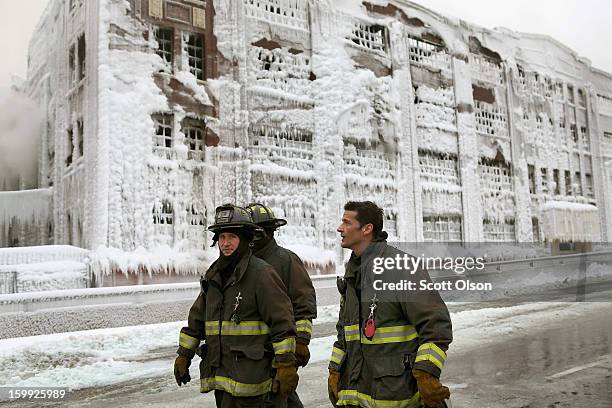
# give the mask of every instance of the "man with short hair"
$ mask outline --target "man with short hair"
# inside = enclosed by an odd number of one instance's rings
[[[297,329],[296,346],[296,357],[298,367],[303,367],[307,365],[310,355],[308,347],[312,333],[312,321],[317,315],[315,291],[311,279],[300,258],[293,252],[278,245],[274,237],[275,231],[280,227],[286,225],[286,220],[276,217],[271,209],[260,203],[252,203],[246,206],[255,224],[264,230],[265,234],[263,238],[254,242],[254,254],[274,267],[286,287],[288,296],[291,300]],[[277,394],[270,394],[266,406],[273,407],[304,408],[296,392],[290,394],[286,402],[281,400]]]
[[[206,393],[214,390],[217,408],[263,408],[265,396],[271,391],[286,397],[296,390],[298,379],[295,355],[295,340],[296,332],[290,301],[281,280],[271,266],[253,255],[250,248],[255,232],[259,230],[245,209],[229,204],[216,208],[215,224],[208,228],[214,232],[213,244],[218,241],[220,254],[201,280],[201,292],[189,312],[188,325],[181,329],[174,372],[178,385],[185,384],[191,380],[188,367],[197,350],[202,359],[200,366],[200,392]]]
[[[404,253],[386,244],[387,233],[383,231],[383,210],[373,202],[348,202],[345,206],[342,221],[337,230],[341,236],[341,246],[353,251],[346,266],[344,278],[338,278],[338,288],[341,295],[339,319],[337,325],[338,338],[334,344],[329,365],[328,389],[331,402],[335,406],[378,407],[445,407],[444,400],[450,397],[449,389],[441,385],[439,379],[446,357],[446,352],[452,340],[451,320],[446,306],[436,291],[419,291],[406,294],[385,293],[385,298],[367,297],[371,290],[368,285],[372,282],[372,266],[374,258],[393,258]],[[429,279],[427,272],[418,269],[410,279],[418,280]]]

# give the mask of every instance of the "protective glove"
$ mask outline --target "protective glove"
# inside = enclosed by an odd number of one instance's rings
[[[272,388],[272,392],[277,393],[283,398],[287,397],[296,390],[298,383],[299,377],[297,373],[297,368],[294,363],[285,363],[276,365],[276,374],[274,379]]]
[[[303,340],[297,338],[296,343],[295,355],[297,362],[297,367],[305,367],[308,363],[310,358],[310,354],[308,346]]]
[[[329,369],[328,386],[328,392],[330,401],[335,408],[339,399],[338,394],[339,390],[338,390],[340,378],[340,374],[337,370]]]
[[[180,387],[182,384],[186,384],[191,381],[191,379],[189,371],[189,367],[191,363],[191,359],[181,355],[180,355],[175,359],[174,368],[174,375],[177,383]]]
[[[450,398],[450,392],[448,388],[440,383],[439,379],[435,377],[427,372],[417,369],[413,369],[412,373],[416,380],[418,389],[421,397],[427,407],[439,407],[443,400]]]

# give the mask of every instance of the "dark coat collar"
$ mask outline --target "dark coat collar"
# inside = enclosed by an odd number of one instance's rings
[[[204,279],[215,283],[218,287],[222,287],[223,289],[228,286],[241,280],[245,273],[249,264],[250,259],[253,254],[251,250],[249,249],[242,258],[241,258],[232,274],[227,281],[223,287],[222,282],[222,278],[220,273],[218,269],[218,260],[213,263],[206,273]]]
[[[275,253],[279,247],[277,243],[274,238],[271,238],[267,244],[262,248],[254,252],[254,255],[259,258],[264,260]]]

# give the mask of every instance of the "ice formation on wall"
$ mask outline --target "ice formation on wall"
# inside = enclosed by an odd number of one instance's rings
[[[54,181],[54,240],[91,248],[110,247],[123,251],[153,251],[157,247],[199,255],[211,243],[206,231],[218,204],[263,202],[290,223],[279,232],[279,240],[308,255],[317,249],[337,250],[337,226],[345,201],[371,199],[385,209],[385,227],[392,239],[440,241],[536,241],[552,238],[544,218],[547,201],[595,205],[603,239],[612,239],[611,168],[612,158],[612,77],[591,67],[553,39],[501,30],[488,30],[439,15],[416,4],[400,1],[333,2],[326,0],[167,1],[101,0],[82,5],[67,16],[70,31],[64,60],[55,70],[71,67],[71,81],[51,71],[46,97],[37,97],[46,107],[52,136],[46,138],[48,155],[42,154],[42,172]],[[47,60],[40,37],[53,29],[48,11],[32,45],[32,67],[42,67]],[[43,94],[34,69],[29,80],[31,93]],[[594,220],[593,211],[575,212],[570,217]],[[55,87],[69,94],[67,104],[61,104]],[[49,10],[60,13],[62,0],[53,0]],[[562,239],[585,240],[584,234],[566,235]]]

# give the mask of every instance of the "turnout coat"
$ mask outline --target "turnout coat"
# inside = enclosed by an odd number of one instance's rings
[[[393,258],[404,253],[390,246],[384,241],[370,243],[359,259],[353,254],[347,265],[344,278],[338,278],[338,286],[341,296],[339,319],[337,323],[337,339],[334,344],[329,367],[340,372],[339,395],[338,406],[414,408],[423,406],[412,372],[414,368],[422,370],[439,377],[443,368],[448,347],[452,340],[451,320],[445,304],[436,291],[413,291],[398,293],[387,293],[377,302],[374,315],[375,333],[370,339],[365,336],[365,328],[373,301],[359,294],[380,275],[373,275],[372,266],[375,257]],[[418,281],[422,279],[430,280],[426,271],[419,270],[408,279]]]
[[[317,317],[316,298],[315,290],[309,275],[299,257],[291,251],[278,245],[273,237],[264,247],[255,252],[255,256],[259,257],[274,267],[287,289],[287,293],[292,303],[297,332],[297,337],[308,344],[312,334],[312,320]]]
[[[188,325],[180,330],[178,353],[192,359],[197,349],[202,359],[200,366],[200,391],[204,393],[213,390],[221,390],[238,397],[245,397],[262,395],[270,392],[273,375],[273,363],[295,362],[295,341],[296,331],[291,304],[283,284],[271,265],[252,255],[250,249],[238,263],[233,274],[223,283],[215,261],[201,280],[201,292],[189,312]]]

